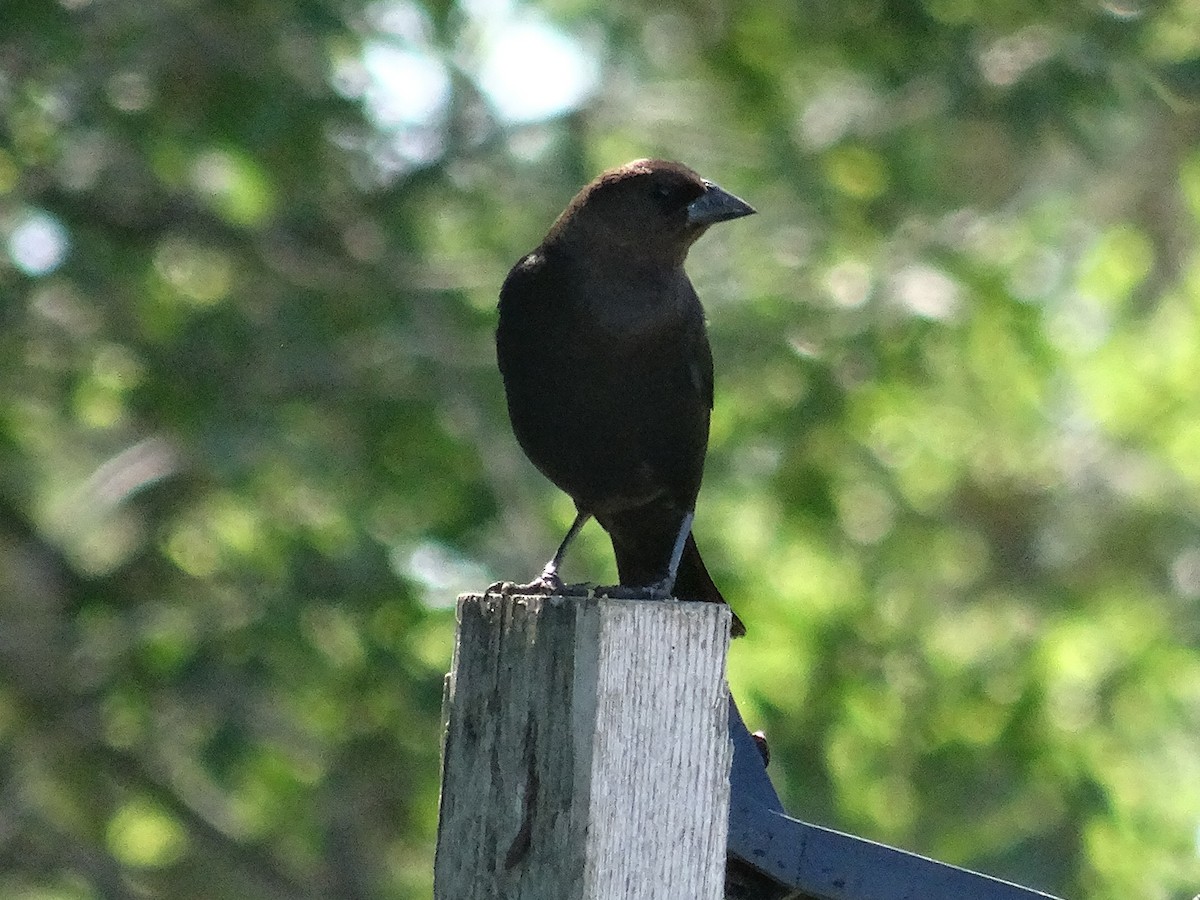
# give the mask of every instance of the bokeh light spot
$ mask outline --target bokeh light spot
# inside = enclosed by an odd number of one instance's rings
[[[950,318],[959,308],[959,289],[957,283],[941,270],[922,264],[904,266],[893,278],[891,286],[894,298],[901,305],[916,315],[923,318],[941,320]]]
[[[121,807],[110,822],[107,833],[108,844],[113,855],[130,866],[141,868],[162,868],[178,860],[186,850],[186,836],[178,822],[157,806],[141,800],[136,800]]]
[[[69,239],[66,230],[56,218],[40,210],[34,210],[21,217],[11,229],[7,242],[8,253],[16,267],[25,274],[36,277],[48,274],[57,269],[65,260],[69,246]]]
[[[199,155],[191,166],[191,179],[198,195],[209,203],[216,212],[232,224],[245,226],[258,224],[270,214],[274,205],[274,193],[264,171],[248,155],[220,150],[210,150]]]
[[[887,189],[889,180],[885,162],[879,154],[863,146],[845,146],[834,150],[826,156],[823,166],[826,177],[833,186],[844,194],[860,200],[869,200],[881,196]]]
[[[485,52],[479,72],[479,87],[499,117],[506,122],[534,122],[558,116],[580,106],[594,90],[599,78],[599,68],[595,59],[574,39],[552,25],[532,16],[524,16],[501,26]]]
[[[372,41],[366,45],[363,56],[363,67],[368,80],[362,91],[368,113],[377,126],[384,129],[415,125],[426,125],[441,117],[449,102],[451,88],[450,79],[444,64],[430,53],[402,48],[380,41]]]
[[[184,297],[199,306],[212,305],[225,297],[229,291],[232,283],[232,267],[228,258],[223,252],[197,246],[189,242],[177,239],[168,239],[158,249],[154,258],[154,266],[159,276]]]

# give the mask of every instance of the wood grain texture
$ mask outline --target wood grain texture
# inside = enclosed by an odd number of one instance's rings
[[[677,900],[716,900],[723,895],[730,755],[724,663],[729,633],[729,609],[716,604],[572,598],[463,595],[459,603],[459,633],[447,693],[447,724],[434,892],[436,900],[523,898],[530,900]]]

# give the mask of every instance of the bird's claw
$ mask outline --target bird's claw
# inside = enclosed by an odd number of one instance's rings
[[[669,577],[642,588],[647,599],[664,600],[674,598],[674,587],[675,579]]]
[[[552,572],[544,572],[534,580],[525,584],[508,581],[495,582],[486,589],[485,594],[498,594],[505,597],[517,595],[551,595],[562,594],[567,590],[566,586],[558,575]]]
[[[485,593],[507,597],[519,595],[560,596],[632,600],[648,600],[659,601],[673,598],[673,581],[666,578],[648,585],[637,586],[617,585],[600,586],[590,582],[566,585],[556,573],[544,572],[529,583],[502,581],[494,583],[487,588]]]
[[[595,588],[596,596],[614,599],[645,600],[665,600],[673,598],[673,581],[665,578],[657,582],[642,586],[633,586],[617,585]]]

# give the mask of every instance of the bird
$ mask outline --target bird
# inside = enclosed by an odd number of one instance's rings
[[[679,162],[641,158],[601,173],[571,200],[538,246],[514,264],[499,292],[496,350],[511,425],[520,447],[535,467],[573,500],[577,515],[557,550],[535,581],[522,585],[502,583],[510,591],[564,593],[559,570],[569,546],[584,525],[594,517],[611,538],[623,596],[726,602],[708,572],[691,531],[703,473],[714,396],[713,363],[704,310],[683,265],[690,247],[712,225],[754,214],[754,207]],[[730,621],[733,637],[745,633],[736,612]]]

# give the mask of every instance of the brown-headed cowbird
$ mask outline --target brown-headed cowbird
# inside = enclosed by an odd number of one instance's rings
[[[702,306],[683,267],[690,246],[712,224],[754,213],[753,207],[676,162],[641,159],[602,173],[570,202],[538,247],[514,265],[500,291],[497,350],[512,426],[520,444],[535,466],[574,500],[578,515],[561,545],[536,582],[518,587],[549,592],[564,589],[557,571],[568,545],[589,517],[595,517],[612,539],[621,585],[640,589],[635,595],[725,602],[706,569],[690,531],[705,459],[713,397],[713,365]],[[735,614],[732,632],[740,635],[745,629]]]

